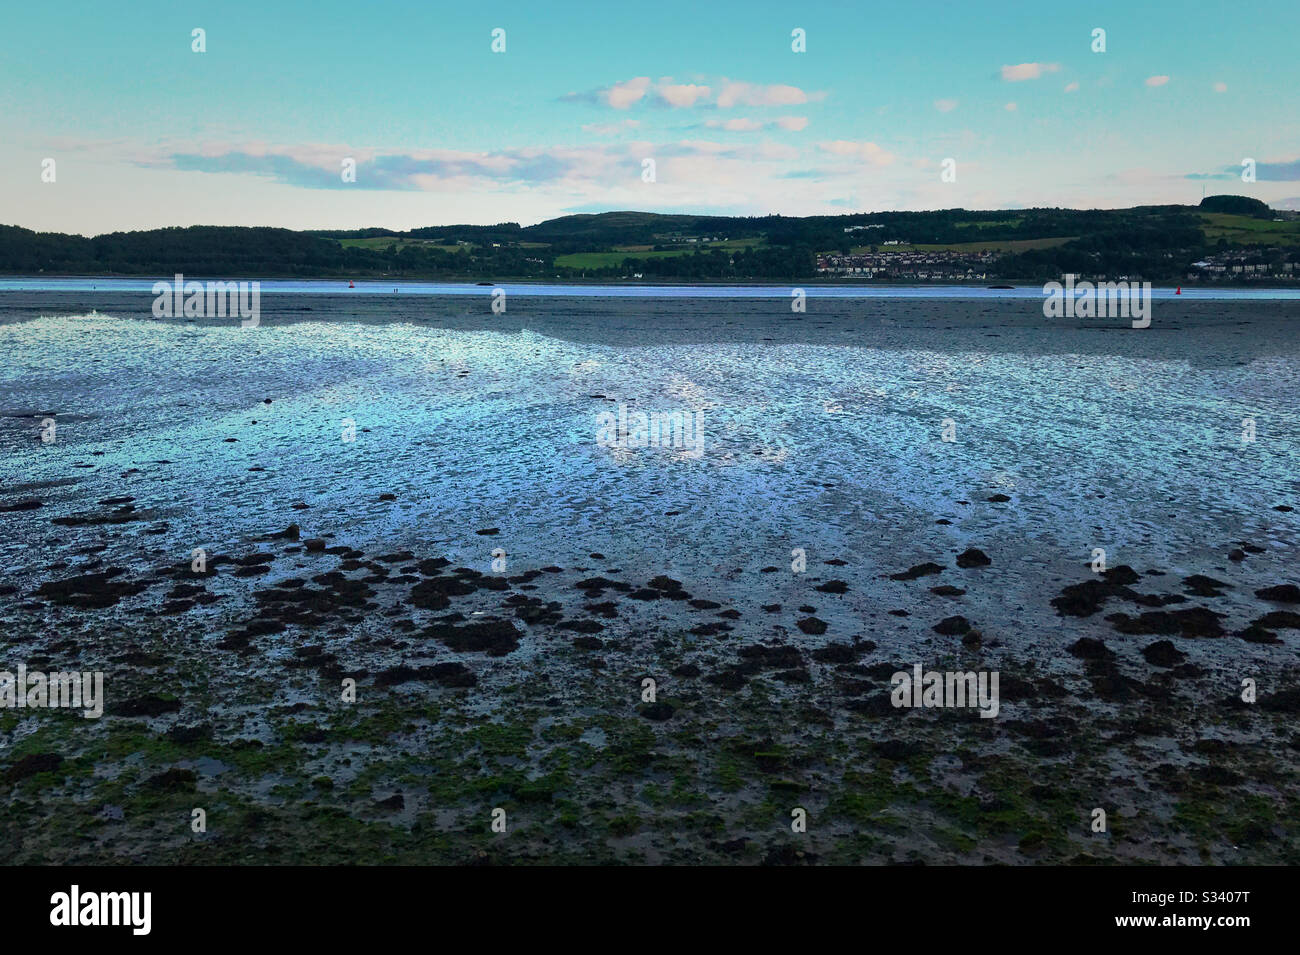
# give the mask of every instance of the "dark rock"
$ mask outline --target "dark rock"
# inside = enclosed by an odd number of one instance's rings
[[[918,753],[915,745],[902,740],[894,739],[888,739],[872,743],[873,752],[883,759],[899,762],[905,761]]]
[[[1300,614],[1292,611],[1272,611],[1262,616],[1252,623],[1252,627],[1300,629]]]
[[[181,745],[210,740],[213,736],[213,727],[209,724],[202,724],[194,726],[187,726],[177,725],[172,727],[167,731],[166,735],[169,740]]]
[[[1109,580],[1101,580],[1093,579],[1066,586],[1058,597],[1052,599],[1051,604],[1057,609],[1058,615],[1086,617],[1097,612],[1104,606],[1105,602],[1113,597],[1132,597],[1136,594],[1124,586]]]
[[[976,548],[969,548],[956,557],[956,563],[959,568],[965,568],[987,566],[991,564],[991,559],[982,551]]]
[[[824,663],[837,664],[854,663],[864,650],[859,646],[837,643],[832,643],[812,651],[811,655],[814,660]]]
[[[440,624],[432,625],[425,631],[426,635],[459,652],[484,652],[493,657],[503,656],[517,649],[521,633],[511,621],[486,621],[459,626]]]
[[[176,699],[167,699],[154,694],[147,694],[142,696],[126,699],[112,708],[113,715],[128,717],[155,717],[166,713],[179,711],[181,707],[180,701]]]
[[[1148,663],[1154,666],[1170,668],[1185,662],[1187,656],[1177,649],[1170,640],[1161,640],[1144,647],[1141,653]]]
[[[38,509],[44,505],[41,501],[34,499],[26,499],[8,504],[0,505],[0,512],[14,512]]]
[[[1231,585],[1203,575],[1197,574],[1184,578],[1183,583],[1188,592],[1195,596],[1208,597],[1218,597],[1223,596],[1222,589]]]
[[[1067,648],[1067,652],[1078,658],[1092,660],[1114,658],[1114,653],[1107,648],[1102,640],[1095,638],[1083,637]]]
[[[675,708],[671,705],[665,702],[656,702],[642,705],[638,707],[639,714],[645,718],[654,721],[665,721],[671,718],[675,712]]]
[[[57,771],[65,759],[62,755],[51,753],[39,753],[24,756],[11,765],[4,773],[5,782],[14,783],[40,773]]]
[[[1293,714],[1300,714],[1300,688],[1293,688],[1261,697],[1259,701],[1259,706],[1266,711]]]
[[[731,690],[738,690],[747,682],[747,678],[741,670],[732,668],[705,677],[706,681],[721,688]]]
[[[1276,633],[1252,623],[1236,635],[1248,642],[1264,644],[1277,644],[1283,642]]]
[[[803,656],[797,648],[786,645],[769,646],[755,644],[739,648],[738,655],[758,668],[769,669],[797,668],[803,666]]]
[[[912,567],[907,571],[891,575],[889,579],[899,581],[906,581],[916,579],[923,576],[937,574],[946,569],[941,565],[936,564],[932,562],[926,562]]]
[[[445,609],[450,605],[449,597],[467,595],[475,592],[479,588],[455,578],[447,577],[436,577],[419,582],[413,587],[410,594],[410,601],[413,606],[424,609],[435,610]]]
[[[101,609],[116,605],[122,598],[135,595],[146,589],[146,583],[115,580],[125,572],[123,568],[114,567],[100,573],[94,573],[41,584],[34,595],[48,598],[57,604],[86,609]]]
[[[1300,588],[1293,584],[1284,584],[1260,589],[1255,591],[1256,596],[1269,601],[1283,603],[1300,603]]]
[[[143,788],[159,792],[195,792],[197,777],[195,772],[187,769],[171,768],[144,781]]]
[[[1140,576],[1130,565],[1120,565],[1102,572],[1101,576],[1110,584],[1120,586],[1130,585],[1136,583],[1140,580]]]
[[[1129,634],[1180,635],[1187,637],[1219,637],[1225,635],[1218,621],[1225,615],[1210,611],[1206,608],[1195,607],[1182,610],[1145,612],[1135,619],[1119,613],[1108,616],[1107,620],[1112,622],[1118,632]]]

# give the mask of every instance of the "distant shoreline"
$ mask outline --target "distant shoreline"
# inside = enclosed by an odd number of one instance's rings
[[[978,284],[950,281],[872,281],[818,278],[788,279],[697,279],[692,281],[649,278],[618,280],[588,278],[482,277],[405,276],[398,280],[386,276],[342,275],[246,274],[236,275],[187,274],[187,281],[261,281],[330,283],[355,281],[370,286],[390,284],[394,287],[431,285],[488,287],[502,285],[551,287],[568,286],[626,288],[654,287],[675,288],[763,288],[778,287],[801,288],[963,288],[975,290],[1003,290],[1009,285],[1013,290],[1041,289],[1042,282],[1032,279],[999,279],[996,283]],[[108,281],[171,282],[175,276],[132,273],[0,273],[0,283],[29,281],[36,282],[64,280],[83,281],[103,280]],[[1181,285],[1152,283],[1154,289],[1180,288],[1200,290],[1271,291],[1300,292],[1300,279],[1290,284],[1270,284],[1251,282],[1207,282],[1185,281]],[[1087,281],[1113,281],[1082,276]]]

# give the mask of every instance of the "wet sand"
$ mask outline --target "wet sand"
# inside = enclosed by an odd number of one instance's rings
[[[1152,327],[1045,319],[1034,303],[830,302],[793,316],[786,302],[511,301],[504,316],[462,298],[397,302],[305,296],[263,298],[262,329],[155,327],[146,320],[150,296],[0,295],[0,330],[11,364],[0,384],[0,444],[23,468],[0,484],[4,668],[104,670],[109,705],[102,721],[58,711],[0,711],[5,820],[15,861],[286,862],[1296,862],[1298,658],[1295,396],[1300,307],[1292,303],[1157,303]],[[602,407],[706,407],[710,443],[698,462],[666,449],[598,450],[585,430]],[[889,677],[912,668],[999,672],[1000,713],[893,707]],[[62,437],[50,447],[35,441],[36,418],[53,414]],[[340,451],[337,421],[354,416],[360,441]],[[1240,419],[1258,419],[1258,441],[1240,444]],[[1107,573],[1089,568],[1092,546],[1108,549]],[[807,833],[790,832],[792,809],[807,810]],[[206,809],[208,832],[190,831],[192,808]],[[1258,702],[1240,701],[1245,678],[1258,682]],[[940,440],[942,418],[956,421],[957,442]],[[507,832],[491,831],[492,809],[506,810]],[[50,319],[95,309],[109,320]],[[191,548],[205,548],[204,572],[191,571]],[[1095,808],[1107,811],[1107,832],[1091,831]],[[806,570],[792,571],[792,548],[806,550]]]

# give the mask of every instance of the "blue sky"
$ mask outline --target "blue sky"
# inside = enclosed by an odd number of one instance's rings
[[[1300,207],[1300,3],[1263,1],[1250,4],[834,3],[713,2],[597,3],[275,2],[135,3],[11,4],[0,37],[0,169],[0,223],[84,233],[198,223],[316,228],[539,220],[563,214],[617,209],[734,214],[806,214],[927,208],[1096,207],[1199,201],[1202,191],[1250,194],[1280,206]],[[1257,182],[1240,181],[1244,158],[1256,160]],[[191,51],[193,28],[206,30],[206,53]],[[505,53],[491,52],[492,29],[505,29]],[[791,51],[793,29],[806,31],[806,53]],[[1092,51],[1094,27],[1106,30],[1106,52]],[[956,182],[941,180],[943,160],[955,160]],[[55,182],[40,181],[45,159],[55,161]],[[340,166],[356,161],[356,182],[343,182]],[[655,162],[655,182],[642,181],[643,160]]]

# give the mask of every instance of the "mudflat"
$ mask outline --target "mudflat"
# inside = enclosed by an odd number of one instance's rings
[[[0,293],[0,524],[2,671],[102,672],[104,716],[38,706],[0,709],[0,810],[16,862],[1039,862],[1296,863],[1300,608],[1297,574],[1299,303],[1155,301],[1150,329],[1114,320],[1048,320],[1036,301],[812,300],[802,315],[782,300],[511,298],[503,315],[466,296],[265,295],[258,329],[218,320],[153,320],[146,293]],[[972,706],[900,705],[899,679],[919,672],[997,674],[997,715]],[[637,415],[693,415],[700,445],[600,440],[601,414],[635,421]],[[191,830],[193,809],[204,809],[207,832]]]

